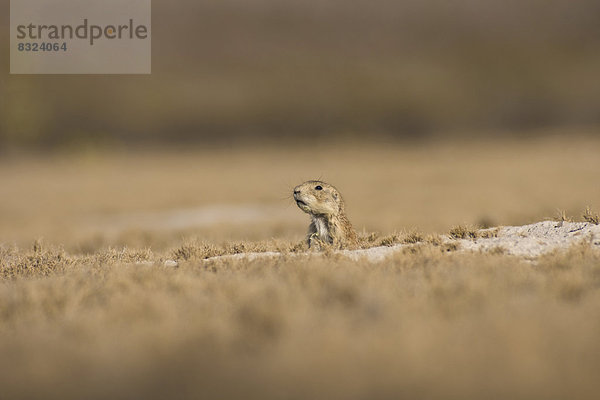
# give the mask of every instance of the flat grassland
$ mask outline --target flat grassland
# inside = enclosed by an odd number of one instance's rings
[[[419,144],[321,145],[312,147],[128,153],[83,153],[48,157],[11,157],[0,162],[0,398],[287,398],[291,399],[436,398],[596,398],[600,385],[600,254],[584,244],[531,261],[501,254],[465,253],[440,245],[434,238],[457,225],[487,226],[528,223],[555,216],[557,208],[578,219],[587,205],[599,210],[600,140],[587,136],[562,137],[506,142]],[[351,261],[334,254],[287,256],[298,251],[308,222],[289,197],[291,187],[303,180],[320,177],[336,185],[345,196],[349,215],[368,245],[389,241],[418,243],[383,262]],[[279,249],[282,257],[252,261],[231,259],[203,260],[212,255]],[[164,266],[166,259],[177,259],[179,267]]]

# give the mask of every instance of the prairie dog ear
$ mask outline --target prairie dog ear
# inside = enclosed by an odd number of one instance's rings
[[[335,200],[338,200],[338,193],[336,192],[332,192],[332,195]]]

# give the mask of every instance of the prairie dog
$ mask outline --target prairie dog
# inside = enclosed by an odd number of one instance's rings
[[[355,247],[357,244],[357,236],[350,222],[345,213],[345,207],[343,199],[338,190],[333,186],[327,183],[316,180],[313,180],[302,183],[294,188],[294,198],[299,208],[311,216],[311,221],[308,232],[307,240],[309,248],[314,248],[321,249],[323,244],[333,245],[336,248],[342,248]]]

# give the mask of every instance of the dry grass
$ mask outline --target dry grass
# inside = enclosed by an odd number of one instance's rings
[[[573,222],[574,220],[572,217],[568,216],[566,211],[565,210],[557,209],[554,218],[555,221],[562,222]]]
[[[582,245],[541,258],[537,264],[502,255],[460,254],[423,242],[382,263],[352,262],[336,257],[321,259],[308,256],[255,261],[221,260],[203,262],[198,259],[221,251],[200,244],[188,246],[179,268],[165,268],[159,261],[171,255],[147,251],[109,250],[92,255],[70,254],[61,249],[37,245],[30,250],[2,247],[0,293],[0,376],[3,398],[196,398],[317,398],[340,399],[417,397],[442,398],[552,398],[592,399],[600,388],[597,376],[600,365],[600,320],[592,317],[600,311],[600,254]]]
[[[553,398],[592,399],[600,389],[600,319],[600,255],[583,245],[543,257],[537,262],[525,262],[498,248],[487,254],[466,254],[434,232],[453,232],[456,237],[494,236],[498,230],[477,230],[471,226],[523,224],[541,219],[559,206],[573,216],[600,198],[600,187],[594,185],[600,165],[597,138],[513,143],[448,143],[435,146],[364,146],[299,148],[283,152],[276,149],[237,149],[229,152],[162,154],[94,154],[44,158],[15,158],[1,161],[0,244],[0,397],[80,399],[131,398],[287,398],[291,399],[436,398]],[[299,181],[320,176],[335,183],[343,193],[362,248],[412,244],[383,263],[352,262],[330,252],[324,257],[299,255],[309,220],[289,201],[289,189]],[[217,204],[234,206],[213,214],[223,219],[250,205],[266,205],[267,218],[260,209],[249,208],[259,219],[219,220],[211,224],[172,227],[162,213]],[[206,258],[219,255],[266,251],[282,251],[282,257],[251,261]],[[166,259],[179,260],[179,268],[163,266]]]
[[[598,214],[596,213],[588,206],[585,210],[582,216],[583,219],[587,222],[597,225],[600,223],[600,218]]]
[[[279,240],[275,240],[256,242],[226,242],[219,245],[194,239],[187,242],[172,252],[172,259],[179,261],[200,260],[212,257],[253,252],[279,252],[283,253],[296,252],[303,250],[308,250],[308,246],[303,241],[295,243]]]
[[[457,239],[475,239],[479,237],[479,229],[474,227],[460,225],[452,228],[449,233],[452,238]]]

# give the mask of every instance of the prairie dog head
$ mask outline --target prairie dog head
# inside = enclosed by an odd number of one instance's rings
[[[336,188],[331,185],[321,181],[313,180],[302,183],[294,188],[294,198],[299,208],[310,215],[337,215],[343,212],[343,203],[342,198]]]

